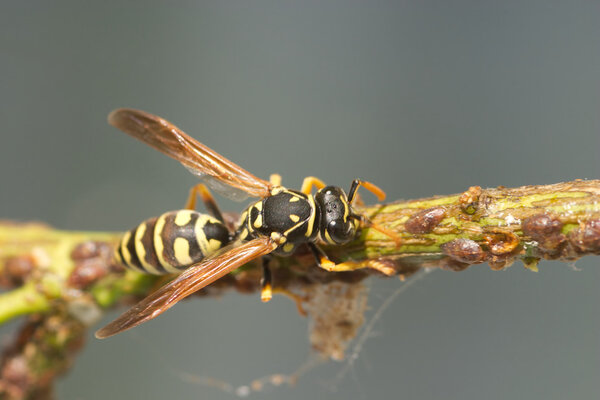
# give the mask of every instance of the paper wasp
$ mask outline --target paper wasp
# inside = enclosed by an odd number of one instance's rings
[[[234,233],[229,231],[214,200],[205,185],[198,185],[192,190],[185,210],[171,212],[146,221],[125,235],[116,249],[117,259],[127,267],[140,271],[155,274],[181,272],[176,278],[148,296],[109,324],[96,332],[96,337],[105,338],[136,326],[158,316],[179,301],[252,260],[270,254],[291,255],[299,245],[306,244],[314,255],[318,266],[331,271],[343,270],[327,258],[317,243],[341,245],[355,239],[359,229],[369,223],[368,219],[354,211],[352,205],[360,186],[365,187],[383,201],[386,194],[375,185],[357,179],[353,181],[347,196],[340,187],[328,186],[315,177],[305,178],[300,192],[281,187],[279,175],[273,175],[269,181],[258,178],[197,141],[166,120],[142,111],[131,109],[117,109],[107,117],[110,124],[178,161],[193,173],[201,177],[211,188],[238,199],[246,195],[260,198],[243,212]],[[263,263],[263,300],[267,302],[271,294],[270,273],[266,257]],[[211,216],[194,212],[196,194],[200,196]],[[313,186],[319,188],[315,195],[311,194]]]

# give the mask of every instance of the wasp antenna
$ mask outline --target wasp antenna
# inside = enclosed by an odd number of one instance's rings
[[[355,179],[352,183],[351,187],[348,193],[348,200],[351,205],[355,198],[357,190],[361,186],[372,193],[377,197],[380,202],[385,200],[386,196],[385,192],[376,185],[366,181],[363,181],[359,179]]]

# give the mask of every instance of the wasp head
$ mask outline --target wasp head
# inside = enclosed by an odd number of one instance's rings
[[[339,245],[347,243],[354,239],[359,226],[360,218],[354,213],[345,193],[341,188],[333,186],[328,186],[319,190],[315,195],[315,202],[318,204],[320,212],[320,227],[319,231],[321,239],[329,244],[335,245]]]

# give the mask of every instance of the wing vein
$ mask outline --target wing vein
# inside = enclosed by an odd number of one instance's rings
[[[186,297],[201,289],[232,271],[252,260],[272,252],[277,246],[269,237],[261,237],[237,246],[235,244],[224,248],[224,251],[210,257],[190,267],[172,281],[151,294],[110,323],[96,332],[96,338],[105,338],[129,329],[148,321],[158,316]]]
[[[257,177],[186,134],[176,126],[166,120],[154,115],[139,110],[122,108],[111,112],[108,118],[109,123],[133,137],[178,161],[194,174],[205,180],[211,187],[219,192],[235,199],[240,199],[239,192],[255,197],[265,197],[270,194],[271,186],[269,182]]]

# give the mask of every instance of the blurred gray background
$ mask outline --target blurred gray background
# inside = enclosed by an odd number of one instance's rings
[[[347,188],[355,176],[370,180],[385,188],[391,200],[454,193],[476,184],[486,187],[552,183],[579,178],[600,178],[600,1],[417,1],[396,2],[320,1],[100,2],[3,2],[0,6],[0,181],[0,218],[42,220],[66,229],[127,230],[145,218],[181,207],[195,178],[177,163],[106,125],[106,114],[116,107],[138,107],[169,119],[195,137],[262,178],[278,171],[288,186],[297,187],[308,174]],[[327,384],[344,366],[333,361],[309,372],[295,387],[271,389],[253,396],[268,399],[347,398],[466,399],[592,399],[600,395],[600,269],[598,257],[577,261],[575,269],[563,263],[543,262],[537,275],[516,264],[504,272],[492,272],[485,264],[460,273],[434,272],[402,294],[385,313],[338,392],[329,390]],[[181,372],[218,378],[239,386],[270,373],[292,373],[309,355],[306,321],[287,298],[278,297],[264,306],[257,296],[228,295],[223,298],[185,302],[153,322],[103,342],[91,338],[73,370],[57,387],[61,399],[231,399],[230,394],[184,381]],[[370,305],[374,310],[400,285],[396,280],[372,279]],[[245,205],[222,200],[223,209],[239,212]]]

